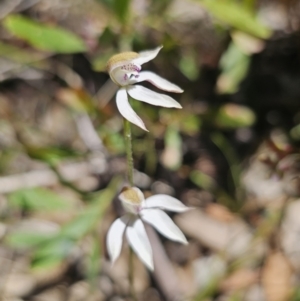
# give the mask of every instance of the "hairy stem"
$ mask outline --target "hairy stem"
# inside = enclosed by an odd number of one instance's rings
[[[124,120],[124,133],[125,145],[127,161],[127,176],[130,186],[134,186],[133,179],[133,162],[132,143],[131,126],[129,121],[125,119]],[[133,300],[137,301],[137,299],[134,288],[134,255],[132,249],[130,249],[129,258],[129,267],[128,274],[129,284],[130,294]]]
[[[134,186],[133,179],[133,160],[132,147],[132,143],[131,126],[129,121],[125,119],[124,120],[124,131],[125,145],[127,161],[127,176],[130,186]]]

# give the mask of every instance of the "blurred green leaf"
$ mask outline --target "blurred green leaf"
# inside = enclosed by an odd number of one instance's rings
[[[255,121],[256,118],[254,112],[249,108],[241,105],[230,103],[229,103],[220,107],[215,117],[214,121],[217,126],[224,128],[238,128],[247,127],[252,126]]]
[[[113,2],[114,10],[116,14],[122,22],[125,22],[128,16],[130,4],[131,0],[114,0]]]
[[[26,64],[43,59],[47,56],[46,55],[42,53],[39,52],[29,51],[25,49],[18,48],[18,47],[3,43],[0,42],[0,56],[11,60],[17,62]]]
[[[43,234],[35,232],[23,231],[19,231],[17,232],[13,232],[9,234],[5,240],[9,245],[15,248],[19,248],[23,249],[35,247],[44,242],[50,239],[53,235],[54,234],[45,235],[43,232]]]
[[[195,0],[200,3],[214,16],[220,20],[235,28],[248,33],[257,37],[267,39],[271,34],[271,30],[264,25],[252,14],[251,10],[235,1],[231,0],[221,0],[223,1],[215,0]]]
[[[34,268],[45,268],[59,263],[67,257],[76,245],[77,241],[94,229],[97,223],[101,220],[112,200],[120,183],[120,178],[117,177],[112,180],[107,188],[95,196],[91,204],[78,216],[74,220],[62,227],[60,233],[56,235],[55,239],[51,239],[35,252],[32,264]]]
[[[290,300],[293,301],[300,301],[300,288],[294,288],[294,291],[292,295]]]
[[[190,135],[194,135],[198,133],[202,123],[201,117],[198,116],[200,115],[193,115],[193,114],[190,109],[190,111],[189,112],[185,112],[181,118],[180,127],[182,131],[183,132]]]
[[[97,222],[99,222],[110,204],[112,200],[115,195],[116,189],[119,183],[119,178],[114,178],[111,182],[108,188],[98,194],[92,203],[78,216],[72,221],[68,224],[63,227],[60,234],[61,237],[66,237],[77,240],[81,238],[94,228]]]
[[[78,156],[79,155],[72,150],[70,149],[65,149],[57,147],[39,148],[34,147],[30,146],[25,146],[27,147],[26,152],[27,150],[28,155],[35,159],[42,160],[50,164],[50,165],[54,165],[58,163],[62,160],[67,158],[74,157]]]
[[[125,23],[126,22],[128,17],[131,0],[100,0],[103,2],[113,11],[119,20],[123,23]]]
[[[197,63],[195,54],[192,52],[189,53],[185,55],[183,55],[179,62],[179,68],[182,73],[190,80],[193,81],[197,79],[199,74],[200,67]]]
[[[206,190],[210,191],[214,190],[217,186],[217,184],[215,180],[213,178],[206,174],[200,171],[196,170],[197,171],[192,171],[190,174],[190,178],[192,182],[193,182],[198,186]]]
[[[174,127],[169,126],[165,134],[165,148],[161,156],[161,160],[164,166],[172,170],[176,170],[181,166],[182,158],[182,140],[180,134],[177,129],[173,128]]]
[[[101,244],[97,235],[95,235],[94,240],[90,243],[92,243],[92,247],[91,248],[90,253],[87,259],[87,276],[91,284],[95,289],[97,285],[98,274],[99,276],[99,271],[101,267],[101,257],[102,249]]]
[[[221,150],[227,161],[230,169],[230,171],[234,186],[234,189],[237,193],[237,191],[240,186],[241,182],[240,183],[241,175],[241,169],[239,160],[234,148],[233,147],[229,142],[224,135],[221,134],[221,132],[214,132],[210,136],[213,143]]]
[[[98,206],[89,206],[91,207],[87,209],[68,224],[63,227],[60,235],[63,237],[68,237],[74,239],[78,239],[82,237],[91,230],[93,229],[94,225],[98,222],[99,218],[99,212],[97,209]]]
[[[220,61],[220,67],[225,71],[230,71],[230,70],[235,68],[235,66],[243,60],[244,60],[245,57],[248,57],[248,55],[247,55],[242,52],[241,51],[239,47],[237,47],[235,43],[230,43],[230,44],[227,49],[223,54]]]
[[[108,148],[111,153],[116,154],[122,154],[125,152],[125,148],[123,136],[124,135],[120,134],[119,129],[115,129],[106,125],[103,125],[101,129],[102,138],[104,142],[106,147]]]
[[[231,43],[228,48],[223,54],[220,61],[220,67],[222,71],[218,79],[217,84],[217,88],[220,93],[232,93],[236,92],[240,83],[245,77],[248,71],[250,63],[250,57],[244,53],[233,43]]]
[[[86,51],[86,47],[83,41],[77,36],[73,33],[57,26],[53,27],[36,22],[26,17],[19,15],[10,15],[4,19],[3,24],[7,30],[19,38],[23,39],[33,46],[39,49],[52,52],[61,53],[71,53],[82,52]]]
[[[48,211],[53,210],[64,210],[70,208],[69,203],[65,201],[62,197],[50,190],[43,188],[33,188],[29,189],[24,189],[14,192],[9,195],[9,200],[13,205],[23,209],[30,210],[44,210]]]
[[[76,242],[68,238],[64,237],[59,237],[49,241],[38,248],[33,257],[31,264],[33,268],[38,269],[43,269],[48,268],[54,266],[58,264],[68,256],[74,247]]]
[[[194,297],[193,301],[203,301],[208,300],[214,296],[218,290],[221,281],[221,277],[216,277],[212,279],[211,279],[207,285],[199,291],[197,295]]]

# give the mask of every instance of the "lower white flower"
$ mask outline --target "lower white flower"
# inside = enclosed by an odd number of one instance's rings
[[[144,227],[143,221],[153,226],[160,233],[171,240],[186,244],[188,243],[184,235],[167,214],[162,209],[163,209],[175,212],[184,212],[190,209],[174,197],[162,194],[155,195],[145,199],[141,190],[135,187],[125,187],[119,196],[119,197],[126,212],[126,214],[114,221],[109,230],[107,236],[107,246],[109,255],[112,262],[114,263],[119,256],[122,248],[124,231],[131,247],[138,256],[150,270],[154,270],[152,251],[150,243]]]

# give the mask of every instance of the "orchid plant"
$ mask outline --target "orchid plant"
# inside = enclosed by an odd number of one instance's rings
[[[106,242],[109,255],[112,262],[114,263],[120,255],[122,247],[124,233],[131,247],[129,263],[129,279],[132,297],[135,301],[134,295],[132,275],[133,274],[132,255],[132,249],[151,272],[154,270],[153,257],[153,253],[151,245],[144,226],[144,222],[151,225],[164,236],[174,241],[187,244],[185,236],[172,220],[163,210],[167,210],[179,213],[184,212],[190,209],[174,197],[162,194],[150,196],[146,200],[141,190],[134,186],[133,171],[132,141],[130,123],[134,124],[146,131],[148,131],[143,121],[134,111],[129,103],[129,99],[131,98],[157,106],[172,108],[181,108],[181,105],[174,99],[168,95],[157,93],[138,84],[143,81],[148,81],[160,89],[169,92],[180,93],[184,92],[180,87],[174,84],[154,73],[149,71],[141,71],[141,65],[155,58],[163,46],[155,48],[155,49],[138,53],[134,52],[126,52],[115,55],[110,58],[107,64],[107,69],[112,81],[120,87],[116,95],[116,103],[119,111],[124,118],[124,132],[125,146],[127,158],[127,175],[129,186],[124,187],[120,194],[119,198],[124,209],[125,214],[113,222],[108,232]]]
[[[144,123],[138,115],[134,111],[130,105],[128,98],[128,95],[134,99],[154,105],[170,108],[182,108],[180,104],[174,99],[168,95],[157,93],[140,85],[134,85],[137,83],[144,81],[148,81],[160,89],[169,92],[180,93],[184,92],[181,88],[152,72],[148,71],[141,71],[141,65],[155,58],[162,47],[162,45],[153,50],[145,51],[139,53],[133,52],[125,52],[112,56],[107,63],[107,69],[112,81],[120,87],[116,96],[116,103],[119,111],[123,117],[132,123],[147,131]]]

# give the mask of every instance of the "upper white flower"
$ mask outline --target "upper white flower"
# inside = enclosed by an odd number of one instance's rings
[[[147,131],[146,127],[141,119],[133,110],[129,103],[127,93],[134,99],[154,105],[171,108],[182,108],[180,104],[170,96],[164,94],[160,94],[150,90],[142,86],[133,84],[144,81],[148,81],[160,89],[169,92],[180,93],[184,92],[181,88],[152,72],[148,71],[141,71],[141,65],[155,58],[162,47],[162,45],[153,50],[145,51],[139,53],[133,52],[126,52],[115,55],[110,58],[107,64],[107,69],[113,82],[120,86],[116,96],[116,102],[119,110],[123,117],[138,126]]]
[[[152,251],[152,249],[142,221],[150,224],[163,235],[171,240],[187,244],[187,241],[184,235],[167,214],[162,209],[163,209],[175,212],[184,212],[190,209],[174,197],[162,194],[152,196],[146,199],[140,189],[133,187],[125,187],[119,197],[126,212],[126,214],[114,221],[109,230],[107,236],[107,244],[108,252],[112,262],[114,262],[119,257],[122,246],[124,232],[126,232],[126,236],[129,243],[132,248],[138,256],[150,270],[154,270]]]

